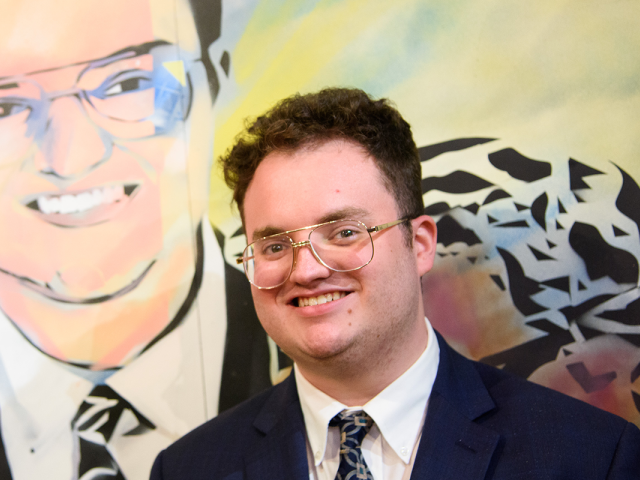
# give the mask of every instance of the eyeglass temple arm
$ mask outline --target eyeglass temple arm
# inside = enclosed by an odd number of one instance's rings
[[[409,216],[404,218],[400,219],[390,222],[373,227],[367,228],[368,233],[377,232],[386,229],[405,222],[409,220]]]
[[[240,257],[235,259],[237,265],[243,264],[244,261],[247,261],[252,259],[256,257],[255,256],[252,256],[248,257]]]

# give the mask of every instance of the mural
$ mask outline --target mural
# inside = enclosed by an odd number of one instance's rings
[[[422,156],[425,211],[436,218],[440,232],[436,267],[423,281],[426,311],[433,324],[460,352],[569,394],[640,423],[639,224],[640,137],[636,133],[640,104],[637,61],[639,3],[543,0],[522,4],[502,1],[336,0],[114,0],[107,6],[94,0],[10,0],[2,9],[0,41],[0,479],[146,478],[156,452],[199,424],[277,381],[290,363],[263,333],[254,314],[248,284],[234,261],[246,244],[238,217],[229,208],[230,195],[211,160],[229,146],[247,116],[255,116],[285,96],[331,85],[356,86],[393,100],[411,125]]]
[[[97,2],[22,0],[4,5],[0,38],[0,312],[0,479],[147,478],[157,452],[210,417],[270,385],[268,341],[256,320],[242,275],[225,265],[218,240],[222,237],[211,228],[207,215],[209,178],[212,160],[213,109],[229,65],[229,53],[210,47],[220,36],[221,12],[220,1],[133,1]]]

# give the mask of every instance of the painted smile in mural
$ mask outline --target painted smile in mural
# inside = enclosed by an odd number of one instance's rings
[[[135,195],[139,188],[139,184],[122,184],[110,185],[75,192],[39,194],[32,200],[28,197],[23,200],[23,205],[33,210],[43,220],[55,225],[69,227],[79,227],[95,225],[112,219],[125,208]]]

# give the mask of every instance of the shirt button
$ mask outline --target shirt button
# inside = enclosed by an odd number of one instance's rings
[[[400,451],[401,453],[401,455],[406,456],[408,451],[406,447],[402,447]]]
[[[319,451],[315,453],[315,459],[318,460],[321,458],[321,451],[320,453]]]

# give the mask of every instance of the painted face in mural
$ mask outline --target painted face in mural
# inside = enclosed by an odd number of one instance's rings
[[[0,26],[0,250],[0,308],[35,346],[55,358],[100,369],[120,365],[134,356],[167,326],[188,295],[195,269],[195,232],[206,209],[212,125],[212,102],[194,23],[187,2],[178,2],[180,25],[167,21],[170,6],[147,0],[115,0],[107,4],[95,0],[50,2],[27,0],[4,6]]]

